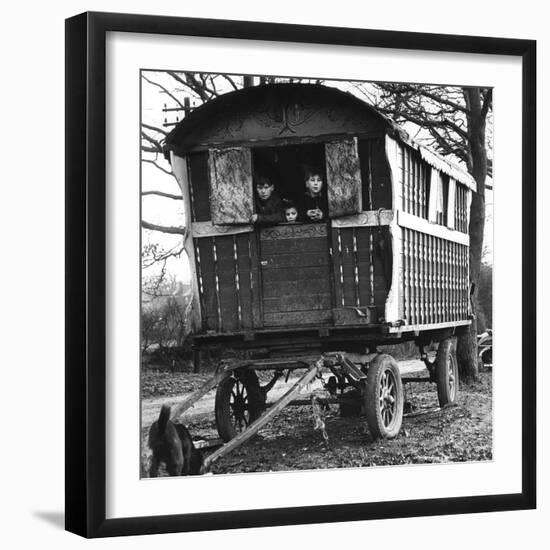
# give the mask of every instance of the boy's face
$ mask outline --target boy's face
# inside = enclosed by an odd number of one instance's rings
[[[260,199],[264,201],[270,198],[274,190],[274,185],[272,184],[260,184],[256,186],[256,188],[257,192]]]
[[[320,193],[322,189],[323,183],[321,176],[317,174],[313,174],[305,180],[306,187],[312,194],[316,195]]]
[[[285,209],[285,214],[287,222],[292,222],[296,221],[297,217],[297,212],[296,208],[292,207]]]

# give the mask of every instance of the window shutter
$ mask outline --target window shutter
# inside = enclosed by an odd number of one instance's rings
[[[329,208],[329,217],[335,217],[356,214],[362,211],[362,199],[361,178],[357,139],[353,138],[348,140],[335,141],[326,143],[325,148],[327,179],[327,192]]]
[[[229,149],[209,149],[210,196],[212,217],[213,224],[231,224],[248,223],[253,213],[253,196],[251,150],[247,148],[231,148]]]

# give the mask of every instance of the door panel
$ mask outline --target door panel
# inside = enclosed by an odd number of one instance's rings
[[[332,320],[332,302],[328,234],[326,224],[282,225],[271,228],[262,229],[260,233],[260,261],[262,276],[262,294],[264,327],[273,327],[330,324]]]

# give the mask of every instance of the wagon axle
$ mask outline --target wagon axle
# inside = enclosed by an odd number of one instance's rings
[[[375,353],[369,354],[361,364],[357,365],[344,352],[327,352],[316,358],[263,360],[259,361],[238,361],[220,364],[212,378],[179,405],[173,408],[173,417],[179,416],[209,391],[216,387],[215,410],[216,423],[223,446],[206,458],[203,470],[208,471],[214,462],[251,438],[286,406],[312,405],[314,400],[317,405],[339,404],[342,416],[365,414],[370,434],[375,438],[395,438],[400,432],[405,404],[403,383],[435,381],[441,407],[456,401],[458,389],[458,376],[454,338],[445,338],[440,342],[434,362],[429,360],[420,345],[420,352],[430,372],[430,377],[412,378],[402,378],[396,361],[389,354]],[[267,395],[286,369],[292,370],[305,368],[305,372],[277,401],[267,404]],[[322,399],[314,393],[307,397],[298,396],[305,388],[314,382],[316,378],[321,378],[322,388],[330,394]],[[260,386],[256,371],[269,370],[276,371],[271,380],[264,386]],[[327,370],[332,374],[325,383],[321,373]]]

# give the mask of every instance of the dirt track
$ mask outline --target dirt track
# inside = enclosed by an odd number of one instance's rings
[[[393,440],[373,441],[363,417],[341,418],[337,405],[332,405],[324,417],[328,443],[323,438],[320,432],[313,429],[314,423],[311,406],[288,407],[260,431],[258,435],[213,465],[213,474],[227,473],[330,468],[421,463],[492,460],[492,389],[491,372],[483,373],[479,382],[461,387],[457,405],[439,410],[435,385],[424,382],[406,385],[406,398],[413,406],[412,412],[404,418],[400,434]],[[146,443],[149,424],[157,418],[161,404],[165,402],[172,404],[179,402],[181,397],[200,386],[207,376],[187,374],[165,375],[153,375],[142,388],[143,393],[155,393],[149,386],[155,390],[166,391],[170,397],[149,397],[142,400],[143,419],[142,432],[142,476],[147,476],[150,453]],[[180,420],[188,426],[195,440],[217,438],[217,433],[213,416],[213,391],[183,416]],[[423,376],[425,371],[420,361],[405,361],[400,363],[402,373],[411,376]],[[289,380],[287,385],[278,384],[269,395],[269,401],[276,399],[293,381]]]

